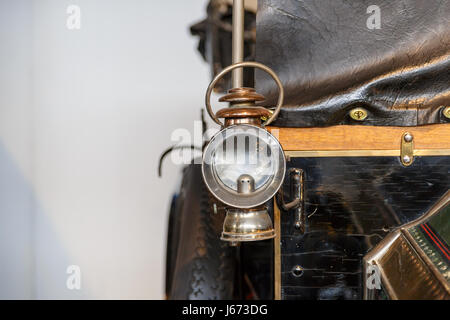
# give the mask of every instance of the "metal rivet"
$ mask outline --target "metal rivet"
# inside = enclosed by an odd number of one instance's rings
[[[446,106],[448,107],[445,107],[443,111],[443,115],[447,118],[450,119],[450,106]]]
[[[366,119],[368,115],[367,111],[365,109],[361,108],[355,108],[351,110],[349,114],[352,119],[358,121],[362,121]]]
[[[411,162],[411,158],[409,156],[405,155],[404,157],[403,155],[403,162],[406,163],[410,163]]]
[[[301,266],[297,265],[293,268],[292,272],[295,277],[299,277],[303,275],[303,268]]]
[[[407,142],[411,142],[413,140],[413,136],[409,133],[406,133],[404,136],[404,140]]]

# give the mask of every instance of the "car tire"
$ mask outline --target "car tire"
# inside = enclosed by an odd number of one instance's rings
[[[178,300],[233,299],[235,278],[236,254],[235,249],[220,239],[224,217],[223,213],[214,213],[212,209],[212,201],[201,176],[201,166],[192,164],[184,169],[182,183],[179,194],[173,203],[169,219],[166,274],[166,294],[168,299]]]

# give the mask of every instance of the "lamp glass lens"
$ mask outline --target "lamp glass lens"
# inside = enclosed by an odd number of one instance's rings
[[[242,174],[249,175],[254,179],[256,190],[267,184],[274,175],[278,167],[278,157],[275,157],[272,151],[271,146],[262,139],[256,135],[250,134],[247,132],[239,132],[226,137],[223,141],[213,153],[212,165],[216,176],[224,185],[233,190],[237,191],[237,180]]]

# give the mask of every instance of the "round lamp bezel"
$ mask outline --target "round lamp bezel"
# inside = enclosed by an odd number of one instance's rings
[[[227,127],[215,134],[206,147],[204,151],[202,165],[202,172],[204,181],[209,191],[221,202],[229,206],[237,208],[253,208],[262,205],[274,196],[282,185],[284,179],[286,168],[286,162],[283,150],[277,139],[270,133],[266,130],[259,127],[247,124],[240,124]],[[211,162],[213,157],[213,154],[224,141],[234,135],[243,134],[244,131],[247,134],[252,135],[260,139],[271,148],[271,154],[278,155],[278,167],[271,178],[260,188],[251,193],[247,194],[239,193],[224,184],[215,172],[214,166]],[[232,131],[241,130],[235,133],[232,132]],[[274,147],[277,149],[275,153]]]

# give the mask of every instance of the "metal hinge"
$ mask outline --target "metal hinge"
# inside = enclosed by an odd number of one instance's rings
[[[402,135],[401,144],[400,157],[401,163],[405,166],[409,166],[413,163],[414,159],[414,139],[412,134],[408,132],[406,132]]]

